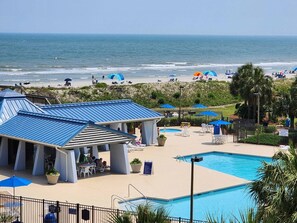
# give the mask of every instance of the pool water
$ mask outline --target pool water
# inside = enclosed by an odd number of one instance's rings
[[[255,207],[255,203],[250,197],[246,186],[239,186],[231,188],[197,195],[194,196],[194,208],[193,213],[194,219],[199,220],[206,220],[209,215],[216,218],[222,216],[227,219],[228,219],[234,216],[240,218],[240,211],[243,212],[250,208]],[[173,217],[189,218],[190,202],[190,197],[183,198],[166,201],[155,199],[150,199],[149,203],[155,207],[162,206],[169,211],[169,215]],[[144,199],[139,199],[131,201],[132,205],[137,205],[145,203],[147,201]],[[126,204],[120,204],[121,208],[125,210]]]
[[[177,133],[183,131],[179,129],[169,128],[165,128],[167,129],[160,129],[160,133]]]
[[[203,161],[195,164],[201,166],[231,175],[248,180],[257,180],[257,170],[261,165],[263,161],[268,163],[272,162],[272,158],[265,157],[245,155],[240,155],[228,153],[216,152],[209,152],[211,153],[196,154],[200,157],[203,157]],[[192,155],[188,156],[178,158],[188,162],[191,162]]]
[[[215,217],[223,216],[228,219],[234,216],[238,218],[240,217],[240,211],[244,213],[247,209],[255,207],[255,203],[251,197],[249,196],[247,186],[239,186],[235,187],[202,194],[194,196],[194,219],[201,220],[206,220],[208,215]],[[213,152],[208,153],[198,154],[196,155],[203,158],[203,161],[195,164],[218,171],[245,179],[249,180],[253,180],[257,179],[257,170],[261,165],[263,161],[268,163],[273,162],[271,158],[257,156],[230,154],[232,153]],[[170,212],[170,216],[176,217],[189,218],[190,202],[190,197],[185,197],[183,198],[167,201],[155,199],[149,199],[150,203],[155,206],[163,206]],[[177,158],[187,162],[191,162],[191,159],[194,155]],[[131,202],[136,205],[146,202],[146,199],[138,199]],[[126,209],[128,203],[120,205],[122,209]]]

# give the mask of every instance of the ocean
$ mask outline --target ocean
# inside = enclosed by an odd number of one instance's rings
[[[192,76],[195,71],[213,70],[223,75],[226,70],[236,71],[237,67],[249,62],[262,67],[268,73],[292,69],[297,66],[297,36],[291,36],[257,36],[181,36],[137,35],[92,35],[36,34],[0,34],[0,73],[1,79],[0,84],[11,85],[23,82],[40,83],[63,82],[65,78],[70,78],[74,81],[85,80],[91,80],[92,74],[98,79],[111,73],[124,73],[125,79],[152,78],[168,77],[172,73],[177,77]]]

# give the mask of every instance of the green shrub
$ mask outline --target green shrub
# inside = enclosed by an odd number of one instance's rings
[[[154,90],[151,94],[151,98],[154,99],[158,98],[157,97],[157,94]]]
[[[280,136],[272,134],[262,133],[261,134],[248,137],[247,139],[241,140],[241,142],[249,143],[254,144],[269,145],[276,146],[280,145],[282,140],[283,140]]]
[[[106,88],[108,85],[107,84],[103,82],[104,83],[98,83],[94,86],[97,88]]]
[[[276,132],[276,126],[266,126],[268,127],[264,127],[263,130],[264,133],[272,133]]]
[[[177,92],[173,94],[173,97],[176,99],[180,98],[180,96],[181,96],[179,92]]]
[[[196,103],[194,104],[199,104],[200,103],[200,99],[198,98],[197,99],[196,98],[194,102]]]
[[[164,104],[165,102],[166,101],[162,98],[161,97],[158,101],[159,104]]]

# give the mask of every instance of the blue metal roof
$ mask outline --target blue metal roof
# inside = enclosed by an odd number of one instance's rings
[[[56,105],[48,105],[40,107],[49,114],[64,117],[68,117],[78,119],[86,120],[90,120],[94,122],[102,124],[106,124],[116,122],[138,121],[158,119],[164,117],[159,113],[135,103],[130,100],[113,100],[111,101],[85,102],[81,103],[62,104]]]
[[[55,147],[69,148],[73,147],[86,146],[84,141],[88,139],[88,143],[99,144],[117,142],[124,142],[135,138],[134,136],[97,125],[89,121],[53,116],[54,115],[43,114],[23,111],[19,111],[18,114],[0,126],[0,136],[4,136],[11,138],[42,144]],[[97,133],[93,137],[86,134],[79,134],[83,131],[86,131],[87,127],[91,127],[91,130]],[[103,137],[107,136],[107,140]],[[112,139],[109,142],[108,139]]]
[[[44,111],[40,108],[27,99],[26,100],[26,96],[18,93],[9,89],[0,92],[0,125],[11,118],[15,116],[19,110],[24,110],[32,112],[40,113],[44,113]]]

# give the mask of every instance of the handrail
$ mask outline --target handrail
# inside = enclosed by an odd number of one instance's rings
[[[130,187],[132,187],[139,193],[147,200],[147,197],[139,190],[132,184],[129,184],[128,187],[128,197],[130,197]]]
[[[132,206],[136,207],[136,205],[119,196],[114,194],[111,196],[111,208],[114,209],[114,201],[117,199],[126,203],[128,203]]]

